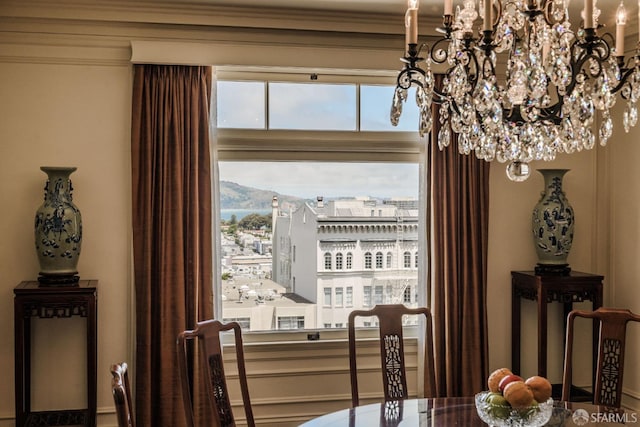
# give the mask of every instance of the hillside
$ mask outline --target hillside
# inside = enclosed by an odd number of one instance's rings
[[[304,203],[305,199],[287,195],[283,195],[271,190],[263,190],[244,186],[233,182],[225,181],[220,181],[220,197],[221,209],[253,209],[260,210],[271,209],[271,204],[273,196],[277,196],[281,207],[287,210],[289,206],[297,207]]]

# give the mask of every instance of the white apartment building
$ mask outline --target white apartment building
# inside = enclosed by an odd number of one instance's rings
[[[392,199],[383,203],[366,198],[331,200],[326,203],[319,197],[315,207],[308,203],[293,212],[281,213],[274,198],[273,280],[291,292],[301,296],[315,304],[317,327],[334,328],[346,327],[349,313],[355,309],[370,308],[377,304],[404,303],[410,306],[417,306],[418,238],[418,214],[417,201],[402,200],[396,205]],[[362,319],[360,326],[368,326],[369,321]]]

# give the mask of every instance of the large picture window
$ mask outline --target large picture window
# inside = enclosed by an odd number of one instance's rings
[[[392,79],[355,76],[332,76],[329,82],[302,82],[302,75],[226,73],[218,72],[216,99],[217,202],[219,226],[219,306],[225,318],[251,319],[242,326],[250,331],[337,327],[346,326],[349,311],[383,303],[404,303],[413,307],[420,301],[407,298],[406,289],[424,289],[418,282],[418,269],[406,269],[406,253],[417,253],[424,233],[420,233],[420,143],[417,139],[417,111],[413,122],[394,129],[389,123],[388,113],[393,91]]]

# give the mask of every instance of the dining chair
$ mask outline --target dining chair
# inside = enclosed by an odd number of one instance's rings
[[[620,408],[621,400],[627,323],[631,321],[640,322],[640,316],[626,309],[606,308],[601,307],[594,311],[573,310],[568,314],[567,323],[562,393],[561,400],[566,401],[571,401],[573,343],[574,337],[574,322],[577,317],[592,319],[599,321],[598,346],[598,354],[596,364],[596,370],[593,387],[593,404],[616,408]]]
[[[194,370],[195,360],[189,365],[190,356],[196,353],[200,353],[201,366],[204,368],[208,398],[215,425],[222,427],[235,426],[236,422],[233,413],[225,373],[222,352],[221,333],[227,331],[234,331],[237,369],[247,426],[254,427],[255,424],[249,394],[246,373],[241,327],[237,322],[224,323],[213,319],[196,323],[195,329],[183,331],[177,338],[178,356],[182,393],[188,427],[195,427],[192,391],[193,384],[191,380]],[[195,343],[191,348],[188,344],[189,342]]]
[[[353,407],[359,406],[358,376],[356,347],[356,329],[355,325],[357,317],[369,317],[374,316],[378,318],[379,338],[382,380],[385,401],[399,400],[408,398],[407,379],[405,361],[403,333],[403,315],[424,315],[425,319],[424,325],[425,339],[423,351],[424,357],[424,392],[426,397],[432,397],[435,390],[435,380],[433,356],[432,320],[430,310],[425,307],[409,308],[401,304],[376,305],[371,310],[355,310],[350,313],[348,319],[348,332],[350,371],[352,402]]]
[[[128,374],[128,367],[127,363],[123,362],[118,364],[113,364],[110,369],[112,376],[112,391],[115,405],[118,427],[135,427],[135,418],[133,408],[133,404],[131,396],[131,391]]]

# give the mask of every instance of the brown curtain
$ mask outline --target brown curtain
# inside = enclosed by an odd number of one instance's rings
[[[456,138],[452,138],[451,145],[442,151],[438,148],[437,137],[440,127],[438,106],[433,105],[433,129],[427,151],[427,238],[429,266],[427,273],[429,304],[433,314],[436,377],[438,396],[470,396],[484,389],[488,366],[486,294],[489,187],[489,164],[473,155],[459,155]],[[438,76],[436,83],[441,88],[442,76]]]
[[[133,240],[136,319],[136,407],[137,424],[141,426],[178,427],[185,425],[176,355],[176,339],[179,332],[194,327],[195,322],[213,317],[212,259],[212,209],[211,164],[209,144],[209,115],[212,79],[211,67],[135,65],[132,107],[132,154]]]

